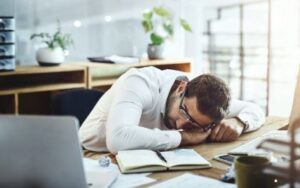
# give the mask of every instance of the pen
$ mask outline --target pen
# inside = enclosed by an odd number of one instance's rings
[[[161,151],[156,150],[154,151],[159,158],[163,161],[167,163],[167,161],[164,157],[160,152]]]

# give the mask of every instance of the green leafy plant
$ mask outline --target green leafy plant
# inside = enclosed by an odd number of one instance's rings
[[[151,44],[154,45],[161,45],[167,39],[172,37],[174,33],[174,31],[173,20],[172,15],[169,10],[163,7],[153,7],[150,11],[143,13],[143,16],[142,25],[146,33],[150,33]],[[183,19],[179,19],[180,24],[184,30],[189,31],[187,32],[192,32],[192,30],[189,24]],[[159,27],[161,27],[164,31],[164,35],[157,32]],[[157,20],[154,19],[157,18]],[[156,21],[158,22],[153,22]]]
[[[51,35],[48,33],[44,32],[36,34],[32,34],[30,37],[31,41],[32,40],[36,38],[40,38],[42,40],[41,42],[46,44],[48,47],[48,48],[53,50],[54,49],[58,47],[62,48],[64,50],[68,49],[66,48],[74,44],[72,37],[71,39],[71,34],[63,34],[61,31],[60,21],[58,19],[57,24],[57,31],[52,35]]]

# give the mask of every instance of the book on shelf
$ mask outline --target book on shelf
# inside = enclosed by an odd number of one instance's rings
[[[120,169],[122,173],[150,172],[156,171],[179,170],[195,169],[210,168],[211,164],[193,149],[175,149],[177,150],[165,151],[161,152],[150,150],[131,150],[119,151],[116,156],[117,161]]]
[[[131,57],[115,55],[113,55],[111,56],[94,57],[87,57],[88,60],[92,62],[101,63],[120,64],[135,64],[139,63],[139,58],[135,57]]]

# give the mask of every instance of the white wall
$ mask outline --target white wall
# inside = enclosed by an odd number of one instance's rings
[[[145,1],[133,0],[63,0],[65,1],[57,0],[46,1],[38,0],[18,0],[16,4],[17,30],[17,57],[21,64],[36,64],[34,57],[35,50],[38,46],[28,39],[32,33],[47,32],[54,32],[56,28],[56,20],[60,18],[63,32],[71,33],[75,42],[75,48],[71,48],[69,57],[67,57],[67,61],[80,61],[85,60],[89,56],[102,56],[115,54],[142,57],[146,57],[146,47],[149,40],[149,35],[145,34],[141,25],[142,13],[145,9],[150,9],[154,6],[158,6],[162,5],[170,9],[174,14],[175,22],[181,17],[185,18],[183,6],[185,4],[183,0],[149,0]],[[186,56],[184,48],[184,44],[185,38],[183,29],[179,27],[178,21],[175,27],[175,35],[173,40],[167,42],[165,54],[165,58],[178,58]],[[76,19],[82,23],[81,27],[77,28],[72,25]],[[111,16],[111,22],[105,21],[105,16]],[[192,22],[192,27],[198,28]]]

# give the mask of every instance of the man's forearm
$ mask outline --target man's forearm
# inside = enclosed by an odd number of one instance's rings
[[[209,135],[210,135],[211,131],[211,130],[204,132],[196,130],[191,130],[193,131],[179,131],[181,135],[181,141],[180,146],[195,145],[204,142]]]

